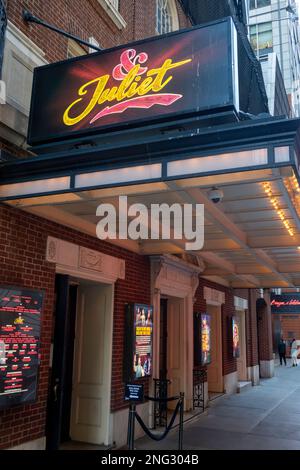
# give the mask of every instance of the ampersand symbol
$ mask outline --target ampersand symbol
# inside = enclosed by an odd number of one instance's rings
[[[117,80],[122,81],[132,69],[134,67],[138,64],[144,64],[148,59],[148,54],[143,52],[137,55],[137,51],[133,49],[129,49],[122,53],[120,59],[121,62],[114,69],[112,74],[114,79]],[[136,75],[142,75],[148,71],[148,67],[141,67]]]

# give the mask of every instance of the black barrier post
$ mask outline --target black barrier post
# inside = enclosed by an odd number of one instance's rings
[[[184,413],[184,393],[180,393],[180,401],[181,399],[180,408],[180,413],[179,432],[179,439],[178,450],[182,450],[183,448],[183,431]]]
[[[135,420],[136,408],[136,404],[134,403],[130,403],[129,413],[128,428],[128,432],[127,443],[129,450],[134,450],[134,446],[135,426]]]

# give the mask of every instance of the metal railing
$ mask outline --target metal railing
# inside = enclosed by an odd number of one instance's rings
[[[206,380],[206,371],[203,369],[194,369],[193,372],[193,409],[200,409],[204,412],[205,407],[204,390],[204,384]]]
[[[158,427],[167,427],[167,402],[163,401],[155,401],[154,404],[154,430]],[[154,398],[164,400],[168,397],[168,387],[171,382],[167,379],[154,379]]]

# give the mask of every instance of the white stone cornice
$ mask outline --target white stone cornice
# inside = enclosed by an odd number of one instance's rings
[[[72,243],[52,237],[48,237],[47,244],[46,259],[48,262],[56,264],[56,271],[60,273],[64,273],[75,276],[82,277],[86,279],[97,280],[101,282],[115,283],[118,279],[125,279],[125,260],[124,260],[107,255],[100,252],[76,245]]]

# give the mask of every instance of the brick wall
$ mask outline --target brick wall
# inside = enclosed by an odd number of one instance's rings
[[[47,235],[53,236],[126,260],[126,279],[117,281],[115,289],[113,347],[112,396],[111,406],[114,411],[124,407],[122,375],[123,344],[124,306],[128,302],[150,303],[150,266],[148,258],[135,254],[67,228],[15,209],[0,205],[0,284],[21,286],[45,290],[45,299],[41,338],[41,364],[37,403],[6,410],[0,412],[0,449],[15,446],[27,441],[36,439],[45,435],[46,408],[48,384],[49,364],[54,298],[55,266],[45,261]]]
[[[300,315],[296,314],[288,314],[280,315],[272,315],[272,320],[280,319],[281,333],[282,337],[287,343],[287,355],[290,355],[290,346],[293,338],[300,339]],[[278,353],[277,349],[273,350]],[[273,330],[274,333],[274,327]]]
[[[7,0],[7,7],[8,18],[46,53],[46,59],[50,62],[66,59],[68,40],[60,35],[33,24],[26,24],[22,18],[22,12],[25,8],[38,17],[87,41],[92,36],[98,41],[102,48],[107,48],[130,42],[136,39],[141,39],[155,35],[156,17],[156,0],[120,0],[120,13],[128,25],[120,31],[101,6],[97,0],[58,0],[54,2],[50,0]],[[177,4],[180,27],[185,28],[189,26],[190,22],[184,14],[178,1]]]

